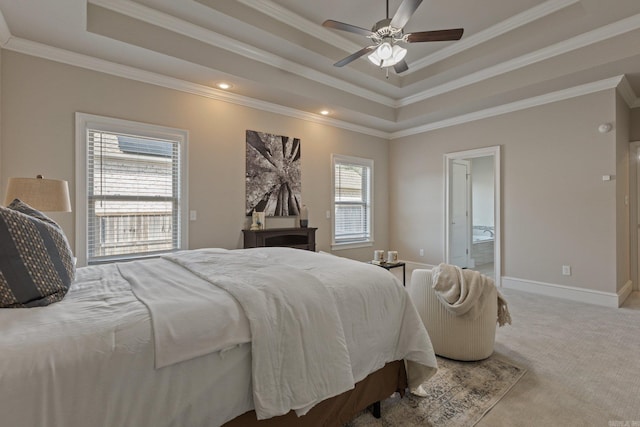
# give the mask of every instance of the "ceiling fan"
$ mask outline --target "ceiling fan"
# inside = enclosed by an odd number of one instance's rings
[[[366,47],[335,63],[334,66],[341,67],[370,52],[368,57],[370,61],[381,68],[387,68],[393,66],[397,74],[408,70],[408,65],[404,60],[407,50],[399,45],[400,42],[407,43],[460,40],[465,29],[460,28],[456,29],[417,32],[404,34],[403,28],[420,5],[423,0],[403,0],[393,18],[389,19],[389,0],[386,0],[386,19],[377,22],[371,30],[333,20],[326,20],[322,25],[329,28],[355,33],[369,38],[374,44]]]

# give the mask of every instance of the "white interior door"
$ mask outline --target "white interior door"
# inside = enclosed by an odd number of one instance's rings
[[[635,243],[631,248],[636,249],[631,251],[631,268],[635,270],[635,275],[632,275],[632,279],[634,284],[634,290],[640,290],[640,262],[640,165],[640,142],[632,142],[630,149],[630,163],[631,161],[630,169],[631,173],[635,172],[635,182],[630,185],[632,192],[635,183],[635,210],[633,205],[629,216],[633,218],[632,223],[632,234],[635,230],[635,235],[636,236],[631,235],[632,245],[635,236]]]
[[[470,236],[470,215],[469,211],[470,187],[469,179],[470,165],[470,161],[457,159],[452,161],[451,169],[450,204],[451,202],[450,214],[450,263],[462,267],[468,267],[469,262]]]

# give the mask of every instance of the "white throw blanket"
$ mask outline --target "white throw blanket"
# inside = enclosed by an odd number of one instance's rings
[[[253,385],[254,404],[258,420],[287,413],[291,409],[296,409],[299,415],[306,413],[314,404],[353,388],[355,383],[343,329],[334,299],[324,285],[313,276],[301,270],[274,263],[266,257],[250,256],[239,251],[195,250],[164,257],[228,292],[239,302],[248,318],[251,329],[252,343]]]
[[[458,266],[441,263],[432,270],[432,281],[434,290],[438,298],[447,310],[456,315],[466,315],[475,320],[481,312],[492,287],[495,288],[494,280],[474,270],[462,269]],[[497,323],[501,326],[512,323],[506,300],[496,288],[498,301]]]
[[[194,275],[183,267],[165,259],[152,259],[148,260],[115,264],[121,274],[129,283],[136,297],[148,307],[153,327],[155,368],[158,369],[218,351],[224,350],[251,341],[250,326],[241,306],[229,293]]]

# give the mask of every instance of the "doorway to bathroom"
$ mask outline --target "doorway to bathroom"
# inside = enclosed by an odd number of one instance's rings
[[[640,290],[639,280],[640,276],[640,141],[635,141],[630,143],[629,170],[629,195],[630,193],[629,214],[630,222],[629,226],[630,230],[630,260],[631,278],[633,285],[633,290],[637,291]]]
[[[495,279],[499,286],[501,272],[500,237],[500,146],[489,147],[445,154],[445,262],[467,268],[477,270]]]

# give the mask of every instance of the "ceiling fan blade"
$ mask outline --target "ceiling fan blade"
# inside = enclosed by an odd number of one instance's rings
[[[441,30],[431,31],[427,31],[412,33],[406,35],[406,41],[410,43],[421,42],[444,41],[458,40],[463,36],[464,29],[459,28],[457,29]]]
[[[334,64],[334,66],[339,67],[346,65],[351,62],[370,52],[375,49],[376,49],[377,46],[373,45],[375,46],[368,46],[339,61]]]
[[[395,71],[395,72],[399,74],[408,70],[408,65],[404,59],[393,66]]]
[[[350,32],[366,36],[369,36],[373,34],[372,31],[363,28],[333,20],[325,20],[322,25],[329,28]]]
[[[389,25],[392,27],[400,29],[404,28],[404,27],[418,7],[421,4],[422,0],[404,0],[401,4],[393,17]]]

